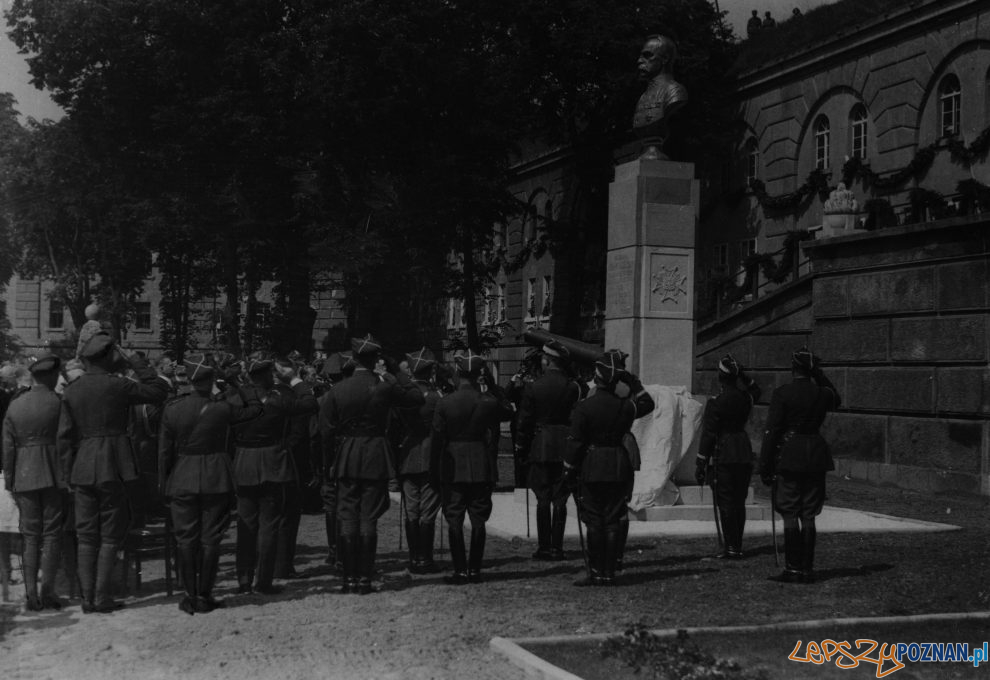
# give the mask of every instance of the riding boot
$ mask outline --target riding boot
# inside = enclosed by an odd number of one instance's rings
[[[603,572],[603,564],[605,557],[604,535],[599,526],[594,526],[588,525],[587,530],[587,553],[588,569],[589,573],[583,578],[575,582],[574,585],[579,587],[594,586],[600,585]]]
[[[53,536],[46,536],[42,539],[40,560],[42,573],[41,577],[40,594],[41,603],[44,608],[58,610],[62,608],[62,604],[55,594],[55,583],[58,567],[61,557],[61,538],[58,534]]]
[[[467,564],[464,539],[463,525],[457,526],[451,523],[448,527],[448,534],[453,570],[453,574],[444,578],[445,582],[455,585],[462,585],[467,583]]]
[[[360,578],[358,590],[358,594],[370,594],[374,592],[372,584],[375,573],[375,562],[377,547],[377,534],[360,535]]]
[[[486,540],[486,528],[484,522],[476,524],[472,524],[468,569],[468,580],[473,583],[477,583],[481,581],[481,570]]]
[[[60,538],[63,574],[68,585],[68,597],[73,598],[80,596],[81,589],[77,558],[78,548],[76,537],[75,531],[63,531]]]
[[[344,582],[342,589],[342,593],[356,593],[358,585],[357,556],[358,547],[358,534],[342,534],[338,536],[338,555],[342,563]]]
[[[816,526],[814,520],[807,520],[803,522],[801,530],[801,535],[803,551],[803,559],[802,566],[803,582],[812,584],[815,580],[814,569],[814,561],[816,541]]]
[[[328,551],[326,562],[332,566],[336,564],[338,560],[337,542],[338,536],[336,517],[335,513],[325,513],[325,527],[327,539]]]
[[[432,574],[439,573],[441,570],[434,560],[434,545],[436,525],[435,521],[431,522],[418,524],[419,540],[422,559],[420,569],[420,573],[427,574]]]
[[[799,528],[785,526],[784,533],[785,570],[773,580],[790,583],[800,582],[803,575],[803,545],[801,532]]]
[[[567,508],[565,504],[553,506],[552,522],[551,527],[551,551],[552,559],[556,560],[560,560],[564,559],[563,544],[567,515]]]
[[[603,561],[604,565],[601,584],[607,586],[614,585],[615,581],[615,571],[614,567],[619,541],[619,531],[614,529],[609,529],[605,531],[604,550],[604,557]]]
[[[26,597],[26,610],[31,611],[40,611],[43,607],[39,596],[37,584],[39,567],[39,558],[40,548],[38,536],[23,536],[22,565],[22,575],[25,587]]]
[[[615,572],[621,572],[624,570],[624,556],[629,530],[629,522],[627,517],[620,521],[618,531],[615,565]]]
[[[735,543],[739,552],[739,557],[743,557],[743,551],[742,547],[743,543],[744,528],[746,523],[746,509],[745,505],[736,507],[735,534]]]
[[[96,572],[96,588],[94,606],[95,611],[104,613],[113,611],[120,608],[123,604],[113,600],[111,591],[113,571],[116,560],[117,547],[113,544],[103,543],[99,548]]]
[[[732,528],[733,526],[733,520],[731,511],[727,508],[720,506],[717,509],[722,536],[722,542],[719,554],[715,557],[722,558],[728,558],[733,549],[734,533]]]
[[[191,615],[195,613],[195,605],[198,594],[198,587],[197,566],[198,558],[196,545],[185,544],[178,546],[177,554],[180,579],[186,594],[179,604],[181,610]]]
[[[81,590],[83,612],[88,613],[95,611],[95,584],[99,551],[99,545],[87,543],[79,543],[77,566]]]
[[[220,554],[219,546],[201,546],[199,554],[197,613],[205,613],[224,606],[224,603],[213,598],[212,593],[218,573]]]
[[[536,521],[538,544],[538,550],[533,554],[533,559],[543,560],[551,558],[551,508],[549,504],[538,504],[536,510]]]
[[[423,560],[421,553],[421,547],[418,522],[411,521],[407,518],[404,523],[404,527],[408,545],[409,559],[408,564],[408,568],[411,573],[421,573],[421,568]]]

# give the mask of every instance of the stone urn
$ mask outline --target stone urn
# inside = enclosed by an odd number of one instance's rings
[[[824,205],[823,227],[819,236],[825,238],[846,233],[854,233],[862,230],[858,228],[858,203],[852,191],[847,189],[844,183],[840,183],[830,194]]]

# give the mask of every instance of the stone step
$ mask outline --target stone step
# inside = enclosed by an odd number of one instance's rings
[[[678,488],[680,497],[676,505],[702,505],[706,504],[710,505],[712,500],[712,492],[711,488],[707,486],[685,485]],[[746,503],[751,504],[755,502],[754,486],[750,486],[747,496]]]
[[[678,520],[714,522],[714,508],[710,505],[683,505],[650,507],[642,510],[629,512],[630,521],[642,521],[646,522]],[[746,505],[746,520],[767,520],[771,519],[769,506],[763,505]]]

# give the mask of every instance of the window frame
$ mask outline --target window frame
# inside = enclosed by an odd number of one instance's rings
[[[143,300],[139,300],[134,302],[134,323],[133,330],[139,332],[151,332],[153,329],[153,307],[151,301]],[[146,326],[143,322],[146,316]]]
[[[938,93],[938,121],[940,137],[951,137],[958,136],[961,132],[961,98],[962,90],[959,78],[954,74],[950,73],[943,77],[939,84]],[[948,126],[946,122],[947,116],[949,120]]]
[[[828,117],[824,115],[820,115],[815,119],[814,130],[815,154],[815,167],[820,170],[826,170],[830,168],[831,140],[831,126]]]
[[[850,140],[851,144],[850,153],[850,158],[858,158],[865,161],[867,157],[867,139],[869,127],[868,113],[864,105],[860,103],[853,107],[850,113]]]

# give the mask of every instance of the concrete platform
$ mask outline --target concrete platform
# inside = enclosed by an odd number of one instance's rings
[[[901,518],[879,514],[826,506],[817,522],[817,531],[826,533],[929,532],[959,530],[959,526]],[[677,508],[689,508],[693,506],[670,506],[656,509],[670,512],[667,518],[654,521],[630,521],[630,535],[635,537],[694,536],[711,536],[716,533],[709,499],[704,519],[676,516]],[[487,525],[489,532],[505,538],[527,538],[526,504],[523,489],[516,492],[495,493],[493,497],[493,514]],[[772,535],[769,505],[756,501],[750,507],[758,510],[765,518],[746,521],[746,535]],[[568,515],[565,536],[578,537],[575,503],[571,498],[568,502]],[[529,514],[530,540],[536,540],[535,499],[530,492]],[[776,521],[778,534],[783,530],[779,516]],[[651,516],[664,515],[657,513]]]

